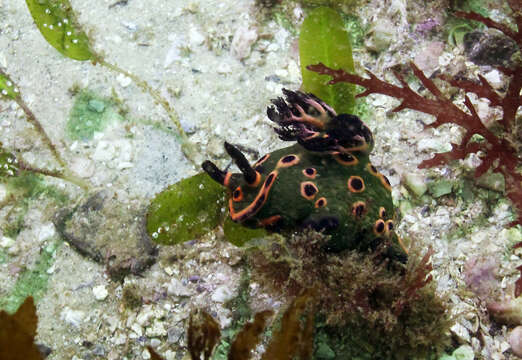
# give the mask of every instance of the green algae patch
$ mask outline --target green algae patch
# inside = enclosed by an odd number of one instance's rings
[[[50,276],[47,270],[51,267],[55,260],[54,255],[63,242],[61,241],[55,241],[44,248],[34,267],[26,270],[19,276],[13,288],[5,297],[0,298],[0,309],[10,312],[15,312],[28,296],[33,296],[37,300],[41,298],[45,293],[47,289],[48,280]]]
[[[28,171],[20,171],[17,176],[8,178],[5,183],[9,194],[11,194],[19,198],[24,198],[24,206],[27,206],[29,200],[37,200],[41,197],[54,199],[60,206],[64,204],[70,199],[64,191],[53,185],[50,185],[45,182],[43,176],[39,174],[32,173]]]
[[[37,27],[47,42],[63,55],[69,58],[82,61],[89,60],[93,60],[94,56],[90,48],[89,39],[85,33],[77,23],[71,6],[69,0],[26,0],[26,4]]]
[[[93,138],[95,132],[101,132],[110,123],[117,120],[123,121],[123,117],[119,113],[112,100],[98,96],[89,91],[81,91],[76,97],[75,102],[69,116],[66,127],[67,135],[73,140],[89,140]]]
[[[437,198],[452,193],[453,186],[453,182],[452,182],[448,180],[438,180],[428,184],[428,189],[431,195],[435,198]]]
[[[353,114],[355,103],[355,85],[346,83],[340,83],[333,85],[327,85],[331,77],[307,70],[306,66],[321,63],[335,69],[341,68],[348,72],[354,72],[354,65],[350,37],[345,28],[345,24],[339,13],[332,9],[325,7],[319,7],[310,12],[304,21],[300,31],[299,44],[301,71],[303,79],[303,91],[312,93],[334,108],[339,113]]]
[[[147,231],[155,243],[166,245],[174,245],[197,238],[214,229],[221,222],[224,215],[225,201],[225,189],[214,181],[205,173],[200,173],[170,186],[153,199],[147,212]]]
[[[255,238],[260,238],[265,237],[268,233],[264,228],[252,229],[246,227],[240,224],[235,223],[228,215],[224,222],[223,229],[226,240],[236,246],[240,247],[249,241]]]

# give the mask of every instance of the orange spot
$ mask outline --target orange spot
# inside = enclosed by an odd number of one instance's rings
[[[327,204],[327,202],[326,198],[322,197],[318,199],[315,203],[315,208],[321,208],[326,206]]]
[[[300,160],[298,156],[294,154],[290,154],[281,158],[278,162],[276,166],[276,168],[281,168],[290,167],[295,165],[299,163]]]
[[[386,218],[386,210],[385,208],[381,206],[379,209],[379,217],[382,218]]]
[[[281,219],[281,216],[279,215],[275,215],[261,220],[260,223],[261,226],[264,227],[271,225],[272,225]]]
[[[358,163],[358,159],[354,156],[352,154],[346,153],[334,153],[333,156],[336,161],[341,164],[344,165],[348,166],[355,165]]]
[[[301,183],[300,188],[301,195],[306,199],[308,200],[312,200],[315,196],[317,194],[318,190],[317,186],[312,182],[308,181],[306,181]]]
[[[367,171],[369,171],[372,175],[377,176],[379,176],[379,173],[375,167],[370,163],[369,162],[366,166]]]
[[[242,200],[243,199],[243,195],[241,187],[238,186],[234,191],[232,195],[232,198],[234,202],[238,202]]]
[[[302,172],[304,175],[305,176],[311,179],[315,179],[317,172],[315,168],[305,168],[307,169],[303,169]]]
[[[365,186],[364,181],[360,176],[353,175],[352,177],[351,175],[347,182],[348,188],[351,192],[359,193],[365,190]]]
[[[258,160],[256,162],[254,165],[254,168],[264,163],[270,156],[270,154],[266,154]]]
[[[361,201],[356,201],[352,206],[352,214],[355,218],[360,219],[364,214],[366,210],[366,206],[365,202]]]
[[[229,200],[229,205],[230,215],[233,221],[241,222],[247,218],[256,214],[262,207],[265,203],[268,197],[268,194],[276,179],[278,175],[278,171],[272,171],[266,178],[260,190],[252,202],[242,210],[237,212],[234,210],[233,203],[232,199]]]
[[[386,232],[389,233],[393,231],[394,227],[394,222],[391,220],[387,220],[385,223]]]
[[[379,235],[383,234],[385,231],[385,224],[384,220],[380,219],[376,221],[373,228],[374,234]]]
[[[391,192],[391,185],[389,181],[386,176],[385,176],[382,174],[377,175],[379,176],[381,182],[386,189]]]

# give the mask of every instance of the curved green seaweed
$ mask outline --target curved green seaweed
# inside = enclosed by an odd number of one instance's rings
[[[147,231],[156,243],[167,245],[172,245],[191,240],[207,233],[218,225],[223,217],[225,205],[225,190],[211,179],[204,173],[200,173],[170,186],[155,197],[152,201],[147,214]]]
[[[337,113],[353,114],[355,103],[355,86],[351,84],[341,83],[333,85],[328,85],[329,77],[305,69],[309,65],[321,63],[333,68],[342,68],[349,72],[354,72],[354,65],[350,40],[342,19],[338,12],[330,8],[324,7],[319,7],[310,12],[302,24],[299,39],[300,61],[303,80],[302,91],[312,93],[334,108]]]
[[[207,233],[222,223],[224,232],[227,241],[237,246],[241,246],[249,240],[266,235],[266,231],[262,229],[249,229],[231,221],[225,209],[225,190],[213,181],[204,173],[200,173],[170,186],[156,196],[152,201],[147,214],[147,230],[149,234],[156,243],[164,245],[172,245],[195,239]],[[222,221],[226,215],[226,221]]]
[[[95,57],[90,48],[89,39],[85,33],[76,23],[69,0],[26,0],[26,3],[37,27],[48,43],[63,55],[72,59],[83,61],[86,60],[93,60]]]

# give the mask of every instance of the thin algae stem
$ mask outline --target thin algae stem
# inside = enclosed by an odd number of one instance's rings
[[[18,165],[20,170],[26,171],[47,176],[58,178],[76,185],[85,190],[89,190],[90,186],[87,182],[75,175],[70,171],[66,168],[62,171],[58,171],[34,167],[27,164],[21,160],[18,160]]]
[[[49,137],[39,121],[34,114],[19,95],[15,100],[17,104],[21,107],[25,114],[28,121],[35,127],[45,143],[49,148],[55,158],[62,167],[67,168],[66,163],[61,156],[56,148],[56,147]]]
[[[125,70],[114,64],[105,61],[101,56],[96,56],[96,62],[103,66],[104,66],[115,72],[122,74],[128,77],[140,88],[151,96],[167,113],[171,121],[177,129],[181,143],[182,151],[190,162],[197,168],[200,168],[195,158],[195,152],[194,145],[191,143],[182,127],[178,115],[175,110],[170,104],[158,91],[154,89],[145,81],[130,72]]]

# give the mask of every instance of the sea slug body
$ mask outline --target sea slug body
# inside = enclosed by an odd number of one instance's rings
[[[210,161],[205,161],[202,167],[212,178],[230,190],[228,205],[232,220],[252,228],[263,227],[272,231],[292,231],[309,227],[332,236],[326,250],[339,251],[347,249],[372,250],[384,244],[389,257],[405,263],[407,256],[401,241],[394,230],[395,213],[391,196],[391,189],[388,179],[370,163],[369,156],[374,144],[373,136],[370,130],[357,116],[346,114],[337,115],[333,109],[314,95],[283,89],[285,97],[272,100],[273,106],[267,109],[268,118],[278,126],[273,128],[283,141],[298,141],[293,145],[265,155],[252,165],[238,149],[229,143],[225,143],[225,148],[242,173],[234,173],[223,171]]]

